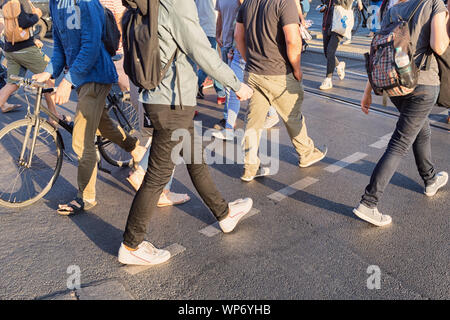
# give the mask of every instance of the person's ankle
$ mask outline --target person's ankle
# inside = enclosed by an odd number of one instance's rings
[[[126,249],[129,251],[136,251],[137,249],[138,248],[133,248],[126,246],[128,245],[123,244],[123,245],[125,248]]]

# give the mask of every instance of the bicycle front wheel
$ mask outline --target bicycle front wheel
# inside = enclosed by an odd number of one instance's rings
[[[24,207],[33,204],[44,196],[51,189],[59,174],[62,164],[63,156],[61,139],[58,134],[56,129],[46,122],[41,122],[36,141],[31,161],[31,167],[27,165],[30,155],[34,132],[33,119],[25,119],[11,123],[0,131],[0,153],[2,157],[0,164],[0,205],[5,207],[14,208]],[[20,161],[20,156],[23,149],[24,151],[23,161]],[[23,145],[26,139],[27,145]]]
[[[111,119],[123,130],[130,135],[136,135],[139,131],[139,119],[137,111],[129,101],[121,99],[116,103],[111,104],[106,108]],[[115,144],[108,140],[98,136],[98,147],[101,154],[106,161],[112,165],[119,167],[129,167],[132,163],[132,158],[129,152],[127,152]]]

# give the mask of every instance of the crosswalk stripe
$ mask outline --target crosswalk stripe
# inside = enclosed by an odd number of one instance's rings
[[[343,159],[338,161],[331,165],[325,168],[324,170],[329,172],[331,173],[335,173],[340,170],[362,159],[367,156],[367,154],[359,152],[357,152]]]
[[[267,197],[275,201],[280,201],[300,190],[302,190],[311,185],[319,181],[320,180],[311,177],[307,177],[300,180],[295,183],[284,188],[276,192],[269,195]]]
[[[392,135],[392,133],[388,134],[387,134],[384,136],[379,138],[379,140],[374,143],[368,146],[375,148],[380,149],[381,149],[387,146],[388,143]]]

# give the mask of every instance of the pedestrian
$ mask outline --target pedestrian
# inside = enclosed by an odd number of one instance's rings
[[[200,20],[200,24],[208,39],[213,49],[217,49],[216,32],[216,18],[217,20],[215,9],[216,4],[216,0],[195,0],[197,8],[198,15]],[[213,80],[213,84],[217,95],[217,104],[223,104],[226,98],[226,92],[223,86],[217,80]],[[198,76],[198,90],[197,99],[204,99],[204,95],[203,91],[204,87],[204,83],[207,77],[206,73],[203,70],[199,69],[197,74]]]
[[[428,117],[437,100],[439,93],[439,73],[436,58],[432,54],[425,58],[429,60],[429,68],[422,69],[418,74],[418,83],[413,92],[407,95],[391,97],[392,102],[400,113],[395,129],[391,137],[385,152],[377,164],[372,174],[368,185],[358,207],[352,211],[362,219],[377,226],[385,226],[391,224],[392,218],[388,215],[383,214],[377,209],[380,199],[401,161],[412,146],[417,169],[425,185],[424,194],[431,197],[448,182],[448,173],[444,171],[437,173],[432,161],[431,148],[431,131]],[[448,20],[448,12],[441,0],[417,0],[401,1],[389,9],[384,15],[381,26],[382,29],[401,18],[406,19],[415,7],[422,1],[410,23],[411,42],[416,64],[420,67],[419,63],[430,47],[437,55],[442,55],[449,46],[449,37],[446,31]],[[368,81],[361,103],[362,112],[368,114],[372,101],[371,93],[373,89]]]
[[[246,62],[246,81],[255,92],[248,105],[247,119],[244,137],[245,147],[244,172],[241,179],[248,182],[258,176],[271,173],[264,168],[260,168],[260,161],[258,157],[258,151],[261,132],[269,106],[273,104],[284,123],[291,140],[300,158],[299,167],[308,167],[321,160],[325,157],[327,149],[321,150],[314,147],[314,142],[308,135],[304,117],[301,110],[303,100],[302,73],[300,63],[302,42],[299,27],[299,17],[295,2],[291,0],[247,0],[242,5],[238,13],[235,35],[237,47]]]
[[[333,16],[335,13],[335,7],[340,6],[347,10],[351,9],[353,0],[321,0],[326,5],[323,10],[323,20],[322,25],[323,45],[324,53],[327,60],[326,76],[319,88],[321,90],[328,90],[333,87],[332,78],[335,68],[340,81],[345,78],[345,62],[337,60],[336,52],[340,43],[345,36],[334,31],[333,30]]]
[[[16,81],[9,78],[12,76],[25,76],[26,71],[29,70],[35,74],[43,72],[47,66],[49,59],[41,50],[43,45],[38,36],[33,35],[32,28],[39,20],[42,15],[40,8],[35,8],[29,0],[19,0],[20,6],[20,13],[16,18],[16,14],[8,0],[2,4],[2,8],[4,20],[15,20],[17,17],[18,26],[14,23],[6,23],[4,32],[5,38],[4,54],[7,60],[7,82],[5,86],[0,89],[0,107],[3,113],[9,112],[20,108],[21,104],[13,104],[7,103],[8,98],[19,88]],[[46,92],[45,97],[48,107],[51,112],[59,117],[56,108],[53,95]],[[22,28],[22,37],[18,39],[12,37],[12,34],[19,32],[18,27]],[[53,88],[54,81],[49,79],[46,83]]]
[[[185,160],[190,177],[201,198],[217,219],[219,226],[224,233],[231,232],[242,217],[250,211],[253,201],[249,198],[227,203],[215,186],[203,157],[203,147],[199,146],[199,152],[195,152],[193,117],[197,93],[196,65],[209,75],[223,84],[227,89],[235,91],[240,100],[245,100],[251,97],[252,91],[248,86],[240,82],[229,67],[220,58],[210,44],[200,25],[196,7],[193,0],[158,0],[158,35],[161,61],[172,61],[160,84],[154,90],[142,90],[141,100],[154,128],[153,137],[146,174],[144,180],[133,201],[129,214],[122,243],[118,255],[118,261],[124,264],[151,265],[165,262],[171,257],[168,251],[155,248],[150,242],[144,240],[150,223],[150,219],[165,185],[169,182],[174,166],[173,149],[179,144],[180,140],[172,138],[173,132],[183,130],[189,132],[191,150],[184,150],[182,154],[191,153]],[[136,6],[135,0],[125,0],[131,5]]]
[[[52,59],[43,73],[33,76],[35,80],[42,82],[46,81],[52,77],[57,78],[66,66],[67,72],[57,88],[55,98],[57,104],[63,104],[68,101],[71,93],[72,85],[77,90],[78,100],[73,129],[72,146],[78,157],[78,171],[77,175],[78,193],[74,200],[66,204],[59,204],[58,214],[68,215],[91,209],[97,204],[95,190],[97,171],[97,155],[94,141],[97,131],[104,137],[131,153],[134,163],[139,163],[145,152],[145,147],[140,147],[138,139],[129,135],[121,128],[111,120],[105,107],[106,103],[106,97],[110,90],[113,83],[117,83],[118,77],[113,62],[102,41],[102,36],[105,24],[105,16],[103,8],[98,0],[64,1],[50,0],[50,11],[53,23],[53,34],[54,46]]]
[[[222,60],[227,64],[230,62],[228,56],[229,51],[232,49],[233,44],[234,26],[237,13],[241,4],[244,0],[216,0],[216,6],[215,8],[217,12],[216,33],[216,40],[221,52]],[[226,128],[226,123],[228,111],[226,104],[224,107],[223,118],[218,123],[214,125],[214,128],[218,130],[222,130]],[[225,97],[222,99],[218,99],[217,102],[219,104],[225,104],[226,101]]]

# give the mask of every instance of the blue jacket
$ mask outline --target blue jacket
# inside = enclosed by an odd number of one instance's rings
[[[114,64],[103,43],[102,38],[105,22],[104,10],[98,0],[50,0],[50,11],[53,22],[53,34],[54,46],[52,59],[45,70],[52,74],[54,78],[58,77],[66,66],[68,67],[68,73],[64,77],[76,87],[79,87],[86,83],[92,82],[105,84],[116,83],[118,78]]]

